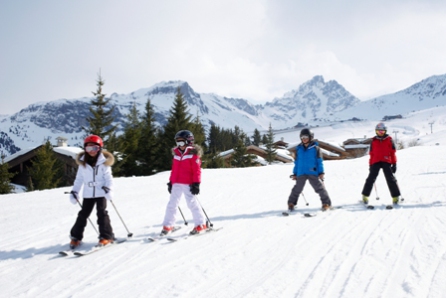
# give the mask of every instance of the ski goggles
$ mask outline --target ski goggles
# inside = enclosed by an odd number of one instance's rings
[[[183,146],[187,145],[185,144],[187,143],[183,140],[179,140],[181,141],[176,141],[176,145],[180,147]]]
[[[376,130],[376,133],[383,134],[387,131],[385,130]]]
[[[90,146],[86,146],[85,149],[86,152],[98,152],[100,150],[100,146],[96,145],[88,145]]]
[[[311,138],[307,135],[302,135],[300,138],[303,140],[304,140]]]

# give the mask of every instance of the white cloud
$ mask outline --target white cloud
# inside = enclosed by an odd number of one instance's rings
[[[113,92],[126,93],[164,81],[178,79],[187,81],[199,92],[213,92],[225,96],[243,97],[256,102],[264,102],[280,96],[317,75],[323,75],[326,80],[336,80],[352,93],[362,99],[397,91],[431,75],[444,73],[446,66],[446,41],[442,38],[446,29],[446,3],[442,1],[376,1],[367,3],[346,1],[314,1],[307,3],[296,1],[267,1],[203,0],[181,1],[84,1],[57,3],[53,1],[28,1],[24,4],[6,3],[0,12],[0,34],[3,38],[0,47],[1,113],[13,113],[31,103],[39,101],[90,96],[95,87],[96,75],[100,68],[106,83],[104,91],[109,94]]]

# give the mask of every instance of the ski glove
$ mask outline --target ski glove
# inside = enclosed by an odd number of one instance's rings
[[[71,191],[70,194],[70,201],[72,204],[76,204],[77,202],[78,197],[78,193],[74,191]]]
[[[102,189],[104,190],[105,194],[105,198],[109,201],[111,201],[113,197],[113,193],[111,189],[105,186],[103,186]]]
[[[200,183],[194,183],[190,185],[190,192],[194,195],[198,195],[200,191],[199,187],[200,185]]]
[[[170,181],[167,183],[168,189],[169,194],[171,194],[172,187],[172,183]]]
[[[392,164],[391,166],[391,170],[393,174],[395,174],[397,169],[397,168],[396,164]]]

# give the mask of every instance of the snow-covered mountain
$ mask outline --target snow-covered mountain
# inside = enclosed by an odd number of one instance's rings
[[[403,117],[408,113],[446,105],[446,75],[440,75],[436,76],[432,76],[405,89],[395,93],[381,96],[373,99],[357,103],[355,106],[348,108],[333,115],[332,120],[339,120],[354,117],[371,120],[378,120],[382,119],[386,116],[402,115]]]
[[[351,94],[341,85],[334,81],[325,82],[322,76],[315,76],[313,79],[301,85],[298,90],[293,90],[285,94],[283,97],[274,99],[271,103],[267,103],[262,109],[262,113],[265,118],[271,119],[273,127],[291,127],[303,122],[316,122],[327,118],[332,115],[359,104],[360,100]]]
[[[205,127],[209,127],[213,123],[223,128],[233,128],[236,124],[249,134],[255,129],[267,130],[270,123],[274,129],[282,129],[305,125],[314,126],[322,126],[355,118],[360,119],[379,120],[386,116],[399,114],[403,116],[409,112],[440,106],[446,104],[446,74],[428,78],[406,89],[393,94],[386,95],[366,101],[361,101],[349,92],[336,81],[325,82],[322,76],[316,76],[299,87],[263,105],[255,105],[243,98],[230,98],[210,93],[197,93],[187,82],[181,81],[161,82],[149,88],[140,89],[129,94],[120,94],[114,93],[110,95],[111,101],[116,107],[114,116],[118,124],[122,124],[131,107],[134,103],[142,114],[146,103],[149,98],[155,110],[155,119],[160,126],[165,124],[179,86],[188,104],[189,112],[194,116],[199,116]],[[89,107],[92,97],[85,97],[78,99],[60,99],[55,101],[35,103],[12,115],[0,116],[0,152],[7,156],[27,147],[39,145],[46,139],[53,139],[59,136],[67,137],[69,146],[79,146],[84,134],[80,127],[87,124],[85,119],[89,114]]]

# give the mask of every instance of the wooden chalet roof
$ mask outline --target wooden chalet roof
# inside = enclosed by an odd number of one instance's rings
[[[263,158],[266,158],[266,151],[263,149],[257,146],[253,145],[246,146],[247,150],[247,154],[254,154]],[[285,163],[290,163],[294,161],[292,157],[290,156],[284,156],[281,154],[276,154],[275,160]],[[221,157],[226,160],[230,159],[234,151],[235,150],[231,149],[221,153],[220,154]]]

